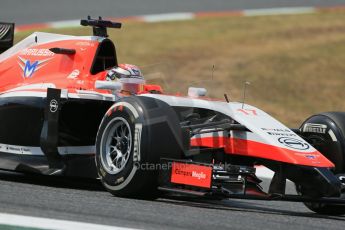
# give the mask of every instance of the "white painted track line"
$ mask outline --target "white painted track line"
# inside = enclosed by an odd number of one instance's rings
[[[316,13],[317,11],[318,10],[314,7],[283,7],[281,8],[276,8],[260,9],[256,9],[244,10],[243,13],[244,16],[261,16],[278,15],[282,15],[301,14]]]
[[[164,14],[146,15],[141,17],[142,19],[142,21],[150,23],[151,22],[156,22],[171,21],[186,20],[190,20],[194,18],[194,14],[192,13],[170,13],[168,14]]]
[[[21,227],[32,228],[58,230],[80,230],[78,229],[85,230],[134,230],[133,228],[129,228],[113,226],[105,225],[94,224],[82,222],[70,221],[45,218],[26,216],[10,214],[0,213],[0,229],[2,225],[7,225],[12,226],[19,227],[18,230]]]

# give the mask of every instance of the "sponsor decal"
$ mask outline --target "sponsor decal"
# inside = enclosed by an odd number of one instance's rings
[[[80,73],[80,71],[76,69],[77,70],[73,70],[67,77],[67,78],[72,79],[74,79],[78,77]]]
[[[292,132],[288,129],[285,129],[273,128],[260,128],[265,131],[276,132]]]
[[[86,82],[83,80],[77,80],[76,83],[80,85],[82,85]]]
[[[21,148],[20,147],[10,146],[6,148],[11,151],[21,152]]]
[[[124,181],[124,177],[121,177],[117,179],[114,184],[117,185],[123,182]]]
[[[292,133],[282,133],[272,132],[268,132],[266,133],[272,136],[287,136],[289,137],[294,136],[298,136],[296,134]]]
[[[252,116],[256,116],[258,115],[256,110],[254,109],[237,109],[237,112],[243,113],[245,115]]]
[[[50,102],[49,107],[50,105],[50,112],[55,113],[58,109],[58,102],[54,99],[53,98]]]
[[[29,49],[25,49],[20,52],[19,55],[28,56],[35,56],[40,57],[42,56],[47,57],[51,57],[55,55],[53,52],[48,49],[41,49],[27,48]]]
[[[298,150],[306,150],[310,148],[310,145],[307,143],[301,140],[289,137],[280,137],[278,140],[280,143],[290,148],[292,148]]]
[[[123,111],[124,107],[123,105],[115,105],[117,106],[113,106],[107,111],[106,115],[107,113],[107,116],[109,116],[114,112],[119,111]]]
[[[86,47],[91,46],[89,47],[94,47],[95,44],[91,42],[85,41],[79,41],[81,42],[77,42],[76,45],[79,46],[88,46]]]
[[[270,128],[260,128],[264,131],[269,135],[274,136],[285,136],[289,137],[293,136],[297,136],[296,134],[292,132],[288,129],[284,129]]]
[[[316,164],[320,164],[323,162],[320,162],[320,155],[315,154],[303,153],[299,153],[295,152],[294,155],[301,157],[303,157],[309,159],[311,163]]]
[[[305,155],[306,158],[310,159],[314,159],[317,158],[313,155]]]
[[[19,56],[18,55],[19,61],[18,63],[19,65],[23,71],[23,77],[24,79],[31,78],[35,72],[42,68],[50,59],[48,59],[37,61],[31,61],[23,58]]]
[[[324,134],[326,133],[327,125],[322,124],[306,123],[303,127],[303,132],[317,133]]]
[[[99,172],[104,178],[107,174],[105,170],[102,165],[102,163],[99,168]]]
[[[16,146],[12,145],[0,144],[0,151],[2,152],[6,152],[16,154],[24,154],[28,155],[32,154],[31,150],[29,148],[22,146]]]
[[[209,188],[211,187],[212,167],[208,166],[203,166],[194,164],[190,164],[174,162],[172,163],[171,182],[173,183],[182,184],[200,187]]]
[[[133,153],[133,161],[135,162],[139,162],[141,157],[140,154],[140,147],[141,139],[142,129],[143,125],[141,123],[137,123],[135,124],[134,135]],[[118,106],[121,107],[121,112],[123,108],[123,106],[122,105]]]
[[[199,172],[199,173],[195,171],[192,172],[192,177],[196,178],[200,180],[201,179],[206,179],[206,174],[202,173],[204,172]]]

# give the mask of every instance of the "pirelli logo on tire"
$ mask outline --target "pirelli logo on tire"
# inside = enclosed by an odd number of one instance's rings
[[[316,133],[325,134],[327,129],[327,125],[323,124],[307,123],[303,126],[303,132],[304,132]]]
[[[171,182],[174,183],[187,185],[206,188],[210,188],[211,187],[212,175],[212,167],[210,166],[205,166],[193,164],[181,163],[177,162],[173,162],[172,165],[171,178]]]

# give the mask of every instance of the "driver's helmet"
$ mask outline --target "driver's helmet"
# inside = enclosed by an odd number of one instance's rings
[[[119,64],[118,66],[113,68],[108,71],[106,78],[106,80],[113,81],[118,81],[123,84],[122,85],[122,89],[120,90],[124,91],[129,92],[133,94],[137,93],[143,90],[143,87],[145,83],[144,77],[141,72],[139,68],[137,66],[129,64]]]

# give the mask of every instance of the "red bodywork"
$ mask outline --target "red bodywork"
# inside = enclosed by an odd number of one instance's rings
[[[302,165],[316,167],[322,167],[333,168],[335,165],[318,151],[316,151],[306,154],[305,152],[293,151],[286,148],[281,148],[266,144],[258,142],[236,138],[219,136],[221,137],[213,137],[195,138],[191,140],[191,146],[199,146],[211,148],[223,148],[226,153],[260,158],[289,163],[298,165]]]
[[[63,40],[34,46],[20,51],[16,54],[1,63],[0,68],[0,92],[3,92],[22,86],[40,83],[53,83],[57,88],[64,89],[68,89],[68,92],[75,92],[75,90],[88,90],[103,93],[111,93],[107,90],[100,90],[95,88],[95,81],[100,80],[105,80],[107,71],[106,70],[93,74],[90,71],[94,62],[100,42],[99,41],[77,40]],[[43,62],[33,70],[35,71],[29,76],[25,76],[25,61],[29,61],[29,68],[33,66],[35,62]],[[48,49],[55,48],[55,47],[59,48],[75,50],[75,54],[55,54]],[[161,86],[149,85],[145,85],[143,93],[151,90],[162,91]]]
[[[0,72],[0,91],[3,92],[21,86],[40,83],[51,83],[55,84],[56,88],[67,89],[73,91],[77,89],[100,91],[95,88],[95,81],[100,80],[105,78],[105,71],[94,75],[90,74],[91,67],[99,42],[97,41],[73,40],[64,40],[35,46],[20,51],[16,54],[1,63]],[[39,67],[38,65],[31,76],[24,76],[24,71],[21,66],[25,65],[22,60],[29,61],[31,65],[37,61],[45,61]],[[68,49],[73,49],[77,52],[72,55],[60,54],[56,54],[48,50],[53,47],[56,47]],[[70,75],[74,73],[74,77]]]

